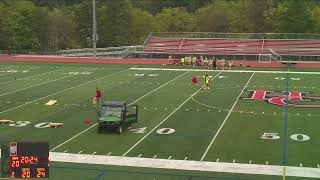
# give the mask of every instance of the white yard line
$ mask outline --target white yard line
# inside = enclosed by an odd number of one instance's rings
[[[235,102],[227,115],[222,124],[218,130],[215,134],[213,138],[208,146],[206,150],[201,158],[201,160],[202,162],[210,149],[212,147],[213,143],[219,134],[221,130],[226,122],[228,118],[232,112],[237,103],[240,98],[241,94],[243,93],[245,89],[248,85],[255,74],[256,73],[253,73],[247,82],[238,96]]]
[[[176,69],[158,68],[130,68],[133,70],[144,70],[157,71],[155,70],[162,71],[183,71],[200,72],[232,72],[249,73],[257,73],[274,74],[288,74],[286,73],[293,74],[305,74],[320,75],[320,72],[307,72],[283,71],[268,71],[250,70],[217,70],[199,69]]]
[[[107,77],[115,75],[121,73],[121,72],[129,70],[131,68],[127,68],[129,69],[126,69],[110,74],[93,80],[85,82],[69,88],[56,92],[40,98],[30,101],[18,106],[5,110],[0,112],[0,114],[3,113],[19,108],[27,105],[40,100],[44,99],[53,95],[54,95],[67,91],[71,89],[77,88],[77,87],[91,83]]]
[[[181,160],[171,160],[161,159],[130,157],[108,156],[102,155],[80,154],[61,153],[55,152],[50,152],[50,161],[56,162],[83,163],[87,164],[108,165],[135,167],[150,168],[165,169],[186,170],[208,172],[240,173],[243,174],[266,175],[282,176],[283,171],[283,166],[268,165],[246,164],[234,163],[212,162],[201,161]],[[297,167],[287,166],[287,176],[315,178],[320,178],[320,168],[315,168]]]
[[[50,71],[38,74],[31,76],[26,77],[24,78],[20,78],[15,81],[17,81],[26,79],[34,77],[41,75],[47,74],[58,71],[61,71],[63,69],[59,69],[51,71]],[[12,82],[16,82],[14,81],[6,81],[8,82],[4,82],[0,83],[1,84],[6,84]]]
[[[165,118],[150,131],[135,144],[128,150],[121,156],[125,156],[133,149],[138,145],[146,138],[156,129],[168,119],[177,111],[187,102],[203,88],[203,86],[201,86],[197,91],[190,96],[182,103],[173,111]],[[217,74],[213,79],[217,77],[221,72]]]
[[[178,76],[164,84],[145,94],[139,98],[127,105],[131,105],[135,103],[143,98],[148,95],[154,92],[168,84],[184,75],[189,72],[186,72]],[[49,151],[53,151],[59,147],[67,143],[80,135],[89,130],[97,125],[97,123],[94,124],[86,129],[75,135],[62,143],[58,145]]]

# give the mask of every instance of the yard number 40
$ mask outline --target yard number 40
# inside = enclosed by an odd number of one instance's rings
[[[294,134],[290,136],[291,139],[296,141],[300,141],[301,142],[310,140],[310,137],[308,135],[300,134]],[[267,140],[275,140],[280,139],[280,135],[279,137],[278,133],[265,133],[259,138]]]

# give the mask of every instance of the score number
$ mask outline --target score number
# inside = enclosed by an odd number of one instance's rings
[[[21,177],[24,178],[30,178],[30,174],[31,176],[30,172],[30,168],[22,168],[22,173]]]
[[[46,175],[45,168],[37,168],[37,178],[41,178],[46,177]]]

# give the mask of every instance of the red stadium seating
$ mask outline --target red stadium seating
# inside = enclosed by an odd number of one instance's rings
[[[176,54],[204,54],[227,55],[248,55],[265,54],[269,54],[273,51],[280,55],[320,55],[320,40],[299,40],[277,39],[270,39],[266,40],[258,39],[225,39],[203,38],[164,38],[153,37],[149,41],[144,50],[145,53],[153,53]]]

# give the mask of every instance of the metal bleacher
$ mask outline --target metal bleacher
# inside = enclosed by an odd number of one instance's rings
[[[190,54],[197,55],[233,56],[235,61],[237,58],[244,59],[257,59],[258,54],[274,54],[274,56],[279,56],[283,57],[282,60],[305,60],[320,61],[320,35],[316,34],[285,34],[269,33],[265,34],[237,33],[161,33],[151,33],[149,36],[144,45],[143,54],[159,54],[182,55]]]

